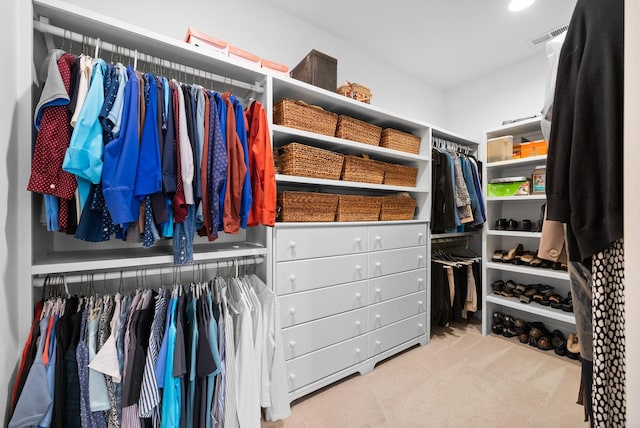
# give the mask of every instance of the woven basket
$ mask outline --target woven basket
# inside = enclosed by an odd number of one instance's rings
[[[337,88],[337,92],[342,95],[356,100],[364,103],[369,104],[372,96],[370,88],[360,84],[346,81],[348,82],[344,85],[342,85]]]
[[[330,151],[293,142],[277,149],[277,154],[279,158],[280,174],[308,177],[339,180],[342,171],[344,155]]]
[[[386,196],[381,198],[382,202],[379,220],[384,221],[409,220],[413,220],[415,211],[416,203],[415,199],[408,196]]]
[[[385,171],[383,184],[400,186],[415,187],[417,177],[418,169],[411,167],[395,164],[385,163]]]
[[[334,221],[338,202],[338,195],[309,192],[282,191],[277,193],[277,205],[278,209],[277,218],[278,222],[330,222]]]
[[[419,137],[390,128],[388,128],[383,130],[381,135],[380,146],[391,149],[417,154],[419,153],[421,139]]]
[[[384,173],[385,167],[384,163],[372,160],[365,157],[360,157],[353,155],[345,155],[344,162],[341,176],[341,180],[348,181],[362,182],[376,184],[382,184],[384,177]]]
[[[375,146],[379,145],[382,129],[378,126],[349,117],[341,114],[338,118],[337,127],[335,136],[337,137],[359,142]]]
[[[352,195],[340,195],[337,207],[336,216],[336,221],[340,222],[357,221],[377,221],[379,217],[382,201],[380,197],[374,196]]]
[[[338,115],[334,113],[326,111],[319,107],[309,105],[301,101],[296,101],[286,98],[282,98],[274,107],[274,116],[273,120],[275,124],[303,130],[324,135],[334,136],[335,132]]]

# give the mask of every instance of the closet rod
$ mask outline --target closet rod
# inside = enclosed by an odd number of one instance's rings
[[[136,50],[123,47],[107,42],[103,41],[98,38],[93,38],[40,21],[34,19],[33,24],[33,28],[45,34],[50,34],[61,38],[64,40],[71,40],[78,43],[88,43],[96,46],[96,50],[103,49],[118,54],[130,57],[136,62],[139,60],[165,68],[175,70],[174,66],[176,63],[165,59],[142,53]],[[224,84],[227,84],[239,88],[250,90],[257,93],[264,93],[264,88],[257,82],[253,84],[219,75],[185,65],[180,64],[176,72],[183,73]]]
[[[130,268],[118,270],[101,271],[97,272],[80,274],[72,274],[68,275],[59,273],[34,277],[32,281],[33,286],[39,287],[43,286],[47,276],[55,277],[63,277],[66,283],[77,283],[88,282],[92,279],[95,281],[118,280],[121,278],[128,278],[172,274],[176,273],[179,277],[183,274],[188,276],[191,272],[198,273],[201,269],[224,268],[236,266],[256,265],[264,262],[264,257],[260,256],[253,256],[244,258],[230,259],[226,259],[222,261],[201,262],[188,265],[175,265],[160,267],[148,268],[138,268],[134,269]]]

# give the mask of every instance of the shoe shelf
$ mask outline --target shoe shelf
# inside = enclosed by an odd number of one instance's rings
[[[487,302],[514,309],[534,315],[538,317],[560,321],[568,324],[575,325],[575,318],[573,313],[565,312],[561,310],[543,306],[533,302],[528,304],[522,303],[517,298],[511,298],[494,295],[488,295],[486,298]]]
[[[567,272],[563,271],[544,268],[536,268],[506,263],[486,262],[487,269],[518,273],[541,277],[565,280],[569,281],[569,276]]]
[[[493,236],[503,236],[512,237],[533,238],[541,238],[541,232],[514,231],[498,230],[488,230],[486,235]]]
[[[567,271],[492,261],[492,255],[499,250],[510,250],[522,244],[527,251],[536,253],[542,233],[519,230],[498,230],[495,225],[499,219],[522,221],[528,219],[534,224],[540,221],[542,205],[546,202],[546,194],[534,194],[530,195],[503,197],[486,197],[487,228],[483,232],[483,334],[491,334],[492,315],[494,311],[511,310],[525,314],[533,320],[558,325],[562,329],[575,329],[575,314],[534,303],[524,304],[518,299],[495,295],[490,284],[497,280],[506,281],[510,279],[522,284],[545,283],[554,286],[559,295],[566,296],[570,289],[569,275]],[[546,164],[546,155],[494,162],[484,162],[483,180],[485,190],[489,181],[496,178],[519,176],[529,177],[537,166]],[[539,117],[492,129],[486,132],[487,139],[508,135],[512,135],[515,145],[521,141],[542,139]]]

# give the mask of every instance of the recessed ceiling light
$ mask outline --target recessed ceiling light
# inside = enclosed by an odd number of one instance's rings
[[[512,0],[510,4],[509,5],[509,10],[513,12],[521,11],[522,10],[530,6],[536,0]]]

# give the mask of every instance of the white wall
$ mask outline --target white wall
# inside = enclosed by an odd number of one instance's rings
[[[293,67],[313,48],[338,60],[338,86],[348,80],[364,84],[372,89],[373,97],[372,104],[413,119],[421,120],[442,126],[445,120],[443,105],[444,97],[443,92],[399,70],[391,64],[383,63],[350,44],[324,31],[310,25],[262,1],[250,0],[194,0],[179,3],[165,0],[156,0],[151,7],[147,1],[114,0],[108,1],[67,0],[71,3],[178,39],[183,39],[189,26],[262,57]]]
[[[547,62],[544,50],[538,49],[539,54],[523,61],[504,68],[499,71],[454,88],[445,92],[446,118],[446,127],[467,137],[483,141],[485,140],[485,131],[500,126],[503,120],[515,119],[539,114],[543,106],[546,82]]]

